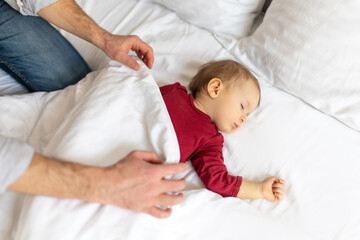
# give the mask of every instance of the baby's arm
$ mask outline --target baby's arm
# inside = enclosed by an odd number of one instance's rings
[[[270,177],[260,182],[256,182],[248,181],[243,180],[242,184],[238,193],[237,197],[241,199],[265,199],[274,202],[278,202],[282,200],[284,196],[285,190],[285,181],[276,177]]]

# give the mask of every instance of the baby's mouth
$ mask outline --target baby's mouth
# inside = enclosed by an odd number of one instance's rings
[[[234,122],[234,124],[235,128],[239,128],[239,125]]]

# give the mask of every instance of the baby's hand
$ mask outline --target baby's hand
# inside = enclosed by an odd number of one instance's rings
[[[285,181],[276,177],[271,177],[266,179],[261,182],[262,189],[262,193],[265,199],[274,202],[278,202],[282,200],[283,200],[285,191]]]

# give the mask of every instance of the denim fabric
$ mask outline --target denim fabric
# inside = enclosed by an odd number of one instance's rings
[[[65,38],[45,20],[39,17],[28,16],[24,16],[12,8],[4,1],[0,0],[0,67],[9,74],[17,81],[23,85],[30,91],[51,91],[61,89],[69,85],[75,84],[89,73],[90,69],[83,59]]]

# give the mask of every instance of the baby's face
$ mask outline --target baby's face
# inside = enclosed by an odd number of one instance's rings
[[[213,114],[212,119],[218,129],[223,132],[227,133],[231,133],[239,130],[243,123],[246,119],[249,114],[255,110],[259,103],[260,97],[260,93],[255,83],[251,80],[247,81],[241,86],[236,85],[228,88],[225,88],[213,102],[217,106],[215,106]]]

